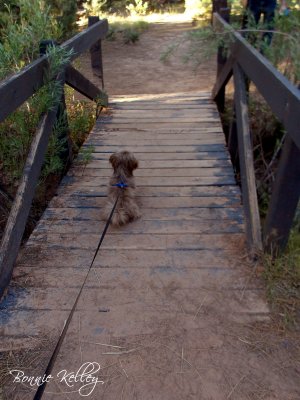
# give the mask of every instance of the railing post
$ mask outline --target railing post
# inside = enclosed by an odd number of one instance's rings
[[[30,209],[36,186],[44,160],[49,139],[56,119],[57,107],[56,107],[43,116],[31,145],[24,168],[22,178],[19,186],[7,221],[0,248],[0,299],[9,283],[13,272],[13,268],[18,254]]]
[[[238,136],[238,146],[241,175],[241,181],[243,200],[246,222],[246,229],[248,245],[253,255],[262,250],[261,229],[260,220],[257,197],[254,166],[252,141],[249,127],[248,108],[248,102],[244,74],[239,64],[235,64],[233,69],[234,73],[234,83],[235,93],[234,97],[236,117],[236,124]]]
[[[104,79],[103,72],[102,51],[102,44],[101,40],[99,40],[90,48],[91,64],[93,71],[94,74],[99,78],[100,78],[102,85],[102,89],[104,89]],[[99,17],[97,16],[90,16],[88,19],[88,25],[89,27],[98,22],[99,22]]]
[[[227,0],[214,0],[213,3],[213,13],[216,12],[227,22],[229,22],[230,16],[230,10],[228,7]],[[218,78],[221,72],[221,71],[227,60],[227,55],[224,54],[224,49],[223,45],[218,47],[217,56],[217,78]],[[217,97],[216,98],[216,102],[219,112],[224,112],[225,106],[225,87],[220,90],[220,91]]]
[[[300,150],[290,137],[287,135],[283,148],[278,167],[269,207],[264,228],[264,246],[266,251],[275,255],[283,251],[288,241],[289,234],[293,223],[300,195]]]

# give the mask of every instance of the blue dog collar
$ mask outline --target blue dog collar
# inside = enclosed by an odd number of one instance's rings
[[[129,186],[125,183],[121,181],[122,182],[119,182],[115,184],[114,184],[111,186],[117,187],[123,189],[128,187]]]

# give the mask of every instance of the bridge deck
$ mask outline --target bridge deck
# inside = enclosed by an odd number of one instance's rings
[[[84,361],[97,361],[102,365],[105,385],[98,385],[90,398],[159,400],[178,399],[222,399],[229,395],[237,379],[229,380],[226,374],[228,367],[240,372],[248,368],[248,358],[244,344],[237,340],[237,334],[245,323],[257,321],[268,317],[268,310],[256,287],[247,286],[240,257],[245,254],[243,217],[240,192],[236,184],[215,105],[210,102],[208,93],[118,97],[113,100],[113,116],[99,120],[86,145],[94,145],[93,158],[87,166],[75,165],[63,182],[57,195],[50,204],[19,258],[14,282],[2,307],[1,331],[5,345],[37,347],[36,343],[48,344],[41,351],[37,368],[40,374],[76,296],[94,252],[104,225],[100,220],[100,210],[105,201],[106,189],[111,170],[108,160],[110,154],[123,148],[134,152],[141,164],[136,173],[137,194],[143,215],[141,219],[120,229],[110,228],[87,282],[55,369],[77,370]],[[46,390],[53,392],[68,390],[61,382],[57,387],[52,381]],[[267,363],[262,362],[261,368],[257,368],[259,375],[268,370]],[[56,399],[57,395],[45,394],[46,399]],[[17,385],[15,393],[26,389]],[[238,351],[240,357],[229,357]],[[81,397],[72,393],[73,400]]]

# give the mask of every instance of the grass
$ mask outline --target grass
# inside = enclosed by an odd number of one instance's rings
[[[275,260],[270,256],[265,255],[263,258],[263,263],[264,267],[263,276],[266,282],[268,298],[272,308],[280,317],[283,327],[300,329],[300,231],[296,228],[291,233],[289,242],[285,253]]]
[[[142,20],[130,21],[118,21],[109,23],[109,30],[107,36],[107,40],[115,40],[120,36],[125,44],[134,43],[138,41],[141,34],[146,31],[149,27],[148,23]]]

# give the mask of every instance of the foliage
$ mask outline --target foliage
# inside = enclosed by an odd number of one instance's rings
[[[140,34],[147,30],[149,26],[148,22],[142,21],[136,21],[132,22],[114,22],[109,24],[109,30],[107,36],[107,40],[114,40],[118,38],[116,37],[121,37],[125,44],[134,43],[139,40]]]
[[[15,13],[9,8],[4,22],[2,19],[1,39],[0,44],[0,80],[9,74],[19,70],[39,56],[39,45],[41,40],[47,38],[60,39],[61,32],[57,23],[50,13],[50,8],[44,5],[44,3],[38,0],[17,0],[20,7],[20,11],[17,17]]]
[[[241,29],[241,21],[230,26],[237,31],[243,33],[253,46],[263,53],[273,64],[280,71],[290,80],[296,85],[300,82],[300,11],[294,10],[287,16],[282,16],[277,13],[275,19],[275,29],[273,32],[273,39],[269,47],[266,43],[264,34],[268,32],[263,23],[255,24],[253,18],[249,17],[249,23],[247,29]],[[212,57],[216,52],[217,46],[223,46],[225,52],[232,42],[232,38],[231,29],[225,30],[221,32],[213,29],[209,23],[199,29],[194,30],[190,32],[177,43],[173,45],[175,49],[184,42],[188,42],[189,48],[186,54],[185,61],[194,63],[197,66],[206,59]],[[167,50],[168,54],[172,52]]]
[[[194,17],[207,15],[207,14],[211,12],[212,6],[212,1],[210,0],[185,0],[185,12],[190,15]]]
[[[269,300],[271,301],[273,307],[278,312],[282,319],[284,326],[299,326],[300,322],[299,314],[300,302],[300,234],[298,229],[293,229],[289,242],[287,251],[280,258],[274,259],[270,256],[264,256],[264,277],[266,281]]]
[[[62,89],[60,83],[54,79],[58,74],[63,66],[69,62],[70,54],[59,48],[54,47],[49,49],[48,53],[49,57],[49,68],[45,76],[45,85],[17,110],[6,118],[0,125],[0,160],[2,160],[1,171],[6,184],[13,184],[21,175],[23,166],[34,134],[39,121],[42,114],[54,107],[58,102],[62,93]],[[63,167],[58,160],[58,155],[63,145],[58,139],[59,134],[63,128],[60,121],[58,121],[53,131],[50,141],[42,176],[43,178],[48,174],[60,171]]]
[[[66,99],[68,118],[69,125],[70,135],[73,145],[73,150],[77,153],[80,147],[86,138],[87,135],[91,130],[95,123],[96,116],[97,110],[97,105],[94,103],[89,101],[79,100],[75,99],[74,90],[70,88],[66,88]]]
[[[133,2],[126,6],[126,9],[129,11],[130,15],[146,15],[146,14],[148,10],[149,4],[146,0],[145,2],[142,0],[133,0]]]
[[[64,51],[59,47],[53,47],[48,49],[49,61],[49,67],[45,74],[44,86],[29,99],[18,109],[6,118],[0,125],[0,172],[2,184],[12,188],[16,185],[21,174],[31,141],[39,122],[41,115],[51,109],[61,97],[63,86],[55,79],[63,66],[68,63],[71,54]],[[1,30],[0,57],[0,78],[4,78],[8,75],[18,71],[39,56],[39,44],[41,40],[47,37],[59,39],[61,32],[55,19],[50,13],[50,7],[37,0],[28,1],[19,0],[20,10],[17,23],[15,23],[15,15],[9,8],[6,15],[7,19]],[[44,166],[42,171],[41,180],[43,181],[50,175],[54,173],[60,173],[64,167],[59,156],[65,144],[61,138],[61,133],[65,126],[65,119],[63,115],[61,120],[57,121],[50,139]],[[69,121],[76,151],[82,141],[82,137],[91,127],[94,110],[74,101],[73,106],[70,100],[69,108],[74,108],[74,112],[70,112]]]
[[[108,3],[106,0],[90,0],[83,3],[83,8],[85,12],[86,16],[96,16],[100,15],[101,12],[106,11],[107,11]]]
[[[77,8],[77,0],[46,0],[46,2],[50,7],[51,15],[56,17],[57,21],[62,32],[64,38],[72,36],[76,30]]]

